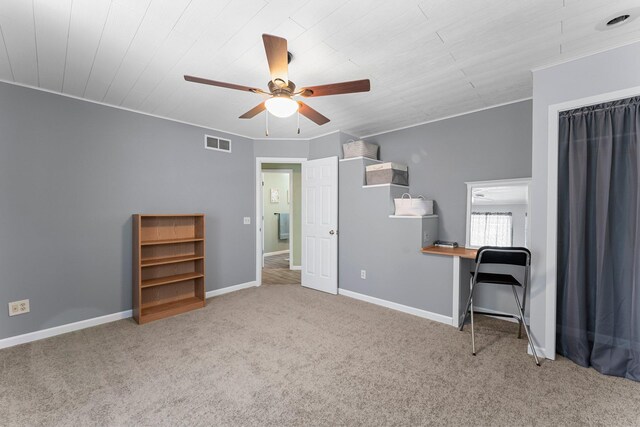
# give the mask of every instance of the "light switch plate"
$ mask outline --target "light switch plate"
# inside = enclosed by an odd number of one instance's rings
[[[244,217],[244,225],[248,225],[251,224],[251,218],[249,217]]]

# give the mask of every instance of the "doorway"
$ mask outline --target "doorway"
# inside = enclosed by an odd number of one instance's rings
[[[302,185],[301,170],[303,159],[288,159],[258,158],[256,172],[257,181],[256,194],[257,255],[256,262],[256,275],[259,285],[301,285],[301,189]]]

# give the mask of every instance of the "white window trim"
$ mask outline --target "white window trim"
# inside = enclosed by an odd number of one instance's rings
[[[467,186],[467,195],[466,230],[465,247],[469,248],[473,248],[470,243],[470,232],[472,197],[472,190],[474,187],[491,186],[514,186],[526,184],[528,189],[528,193],[527,198],[529,206],[528,211],[531,209],[530,202],[531,204],[531,178],[516,178],[512,179],[508,179],[484,181],[478,181],[464,182]],[[526,231],[526,242],[531,242],[530,230],[530,226]]]

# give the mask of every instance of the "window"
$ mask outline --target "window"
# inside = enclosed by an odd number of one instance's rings
[[[471,228],[470,245],[479,247],[487,245],[490,246],[512,246],[513,242],[512,212],[471,212]]]

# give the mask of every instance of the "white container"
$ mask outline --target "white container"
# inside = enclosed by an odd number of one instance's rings
[[[405,165],[389,162],[386,163],[384,163],[366,166],[366,179],[367,185],[392,184],[408,186],[408,167]]]
[[[360,140],[355,141],[351,140],[343,144],[344,159],[345,158],[364,157],[377,160],[379,147],[378,145]]]
[[[410,194],[404,193],[401,198],[394,198],[395,208],[395,216],[418,216],[433,215],[433,200],[424,199],[422,195],[412,198]],[[408,199],[404,197],[408,195]]]

